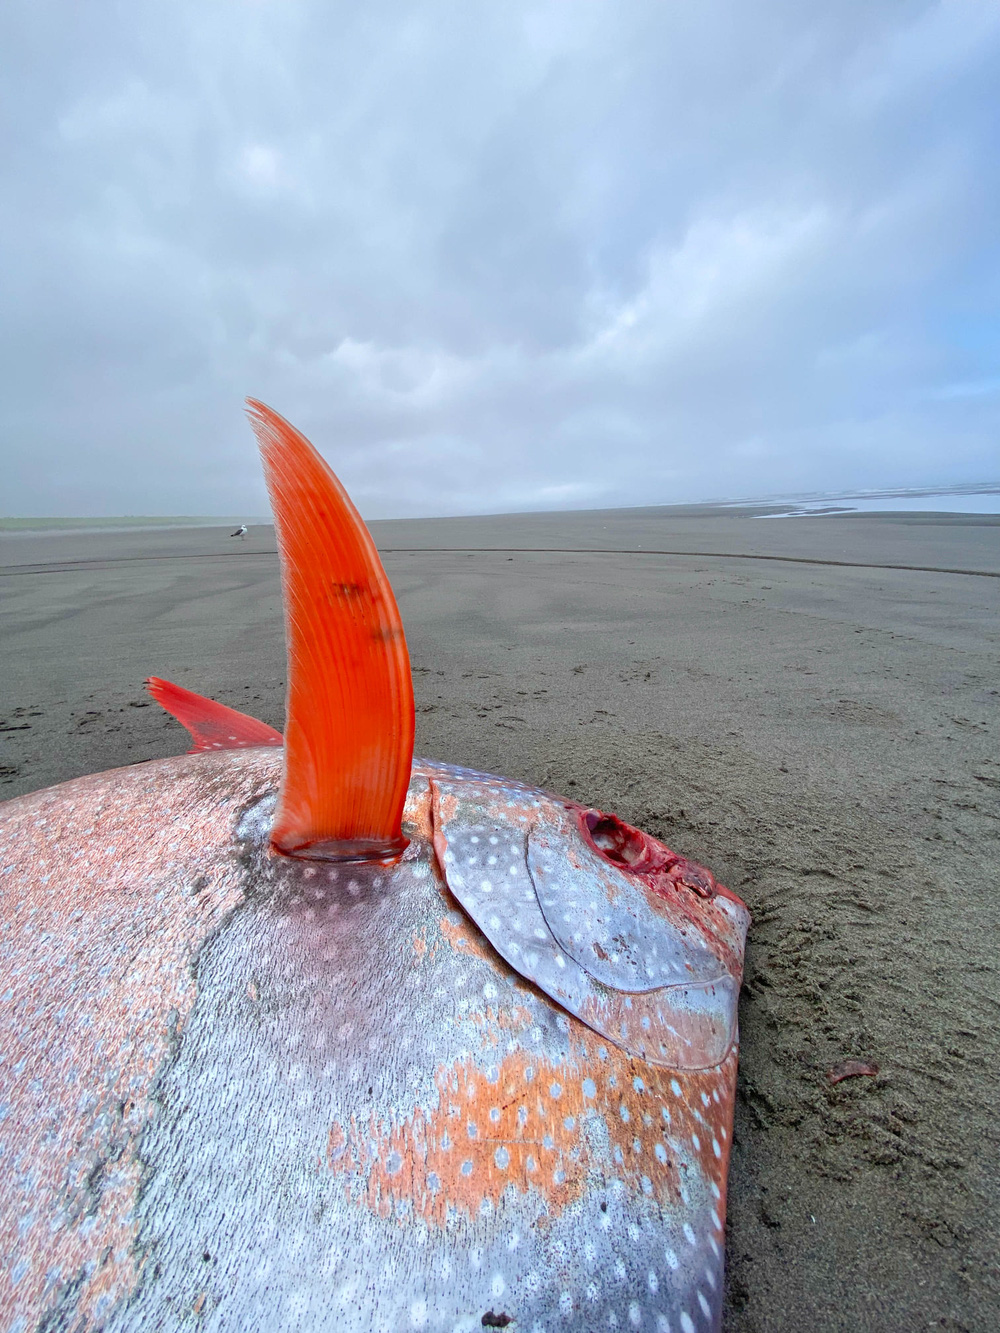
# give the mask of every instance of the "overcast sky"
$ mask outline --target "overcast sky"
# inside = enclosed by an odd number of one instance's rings
[[[848,488],[971,482],[1000,478],[1000,7],[995,0],[696,0],[429,1],[5,0],[0,13],[3,176],[0,180],[0,514],[265,514],[266,501],[242,397],[262,397],[311,436],[369,517],[676,502]]]

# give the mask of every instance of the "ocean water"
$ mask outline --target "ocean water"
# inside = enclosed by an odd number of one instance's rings
[[[937,512],[963,514],[1000,514],[1000,484],[973,489],[964,487],[936,490],[866,492],[850,495],[813,495],[797,498],[783,497],[779,500],[757,502],[759,506],[767,504],[769,512],[757,515],[763,518],[777,518],[810,516],[817,517],[849,513],[900,512]]]

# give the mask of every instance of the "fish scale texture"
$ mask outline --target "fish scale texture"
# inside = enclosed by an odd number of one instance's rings
[[[17,1001],[3,1009],[4,1047],[24,1052],[2,1068],[9,1164],[2,1187],[3,1327],[143,1329],[282,1330],[480,1330],[484,1315],[509,1315],[518,1331],[629,1329],[674,1333],[718,1329],[722,1294],[725,1187],[736,1065],[734,1041],[713,1067],[683,1069],[651,1064],[575,1017],[502,957],[447,887],[436,848],[443,787],[461,794],[486,779],[442,766],[415,764],[403,827],[411,843],[397,867],[332,865],[277,858],[267,847],[281,760],[276,750],[242,750],[167,761],[85,779],[0,807],[0,873],[6,970]],[[519,836],[504,843],[508,879],[533,892],[527,849],[532,830],[561,828],[563,805],[517,784],[499,784]],[[489,802],[474,797],[478,820],[485,862],[501,844]]]

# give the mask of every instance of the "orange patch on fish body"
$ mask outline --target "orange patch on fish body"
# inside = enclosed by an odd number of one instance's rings
[[[573,1024],[570,1055],[558,1064],[520,1048],[491,1067],[468,1060],[437,1070],[438,1106],[416,1107],[403,1119],[392,1121],[355,1114],[347,1127],[335,1122],[329,1133],[339,1150],[328,1159],[331,1170],[347,1176],[350,1197],[387,1219],[399,1215],[401,1202],[427,1222],[442,1228],[456,1215],[474,1219],[486,1204],[496,1208],[506,1192],[536,1195],[543,1214],[551,1220],[582,1196],[620,1188],[652,1197],[664,1211],[681,1207],[692,1159],[713,1188],[721,1220],[729,1149],[725,1110],[733,1093],[737,1061],[731,1056],[719,1069],[678,1077],[631,1058],[616,1048],[599,1042],[581,1025]]]

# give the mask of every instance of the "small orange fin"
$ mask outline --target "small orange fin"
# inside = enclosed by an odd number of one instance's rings
[[[283,736],[265,723],[163,679],[151,677],[144,683],[151,697],[181,723],[191,734],[194,744],[188,753],[266,745],[283,745]]]
[[[414,732],[414,706],[408,654],[399,610],[371,535],[338,479],[307,439],[280,416],[256,400],[248,400],[248,415],[259,442],[273,510],[283,585],[288,665],[284,779],[272,834],[272,846],[285,854],[318,859],[351,860],[392,860],[406,847],[400,823],[411,770]]]

